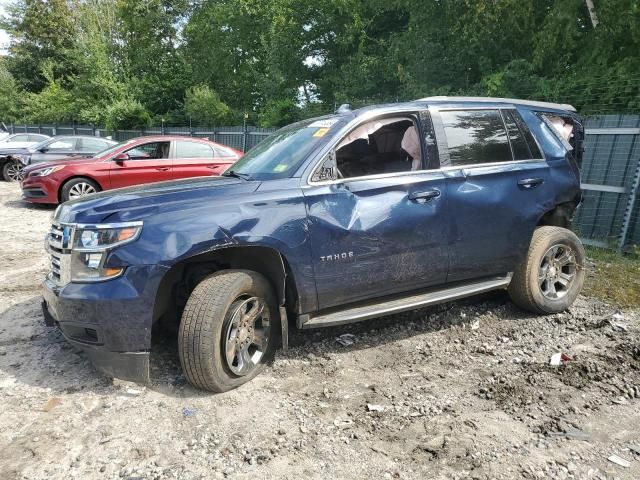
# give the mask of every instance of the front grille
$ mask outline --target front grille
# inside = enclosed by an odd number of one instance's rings
[[[47,249],[50,255],[50,267],[49,278],[57,285],[63,285],[69,282],[69,271],[70,255],[71,239],[73,231],[71,227],[54,223],[46,239]]]

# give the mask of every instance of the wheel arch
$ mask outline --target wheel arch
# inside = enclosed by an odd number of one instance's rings
[[[299,301],[298,290],[289,263],[284,255],[274,248],[262,246],[242,245],[223,247],[207,252],[198,254],[175,263],[163,277],[157,290],[153,308],[153,325],[157,324],[161,320],[172,329],[179,325],[182,309],[192,291],[201,280],[212,273],[223,270],[234,269],[252,270],[265,276],[276,293],[281,312],[280,318],[286,323],[286,311],[294,311]],[[286,345],[286,336],[287,325],[281,325],[283,336],[282,342]]]
[[[570,229],[571,225],[578,203],[577,201],[571,201],[569,202],[559,203],[539,217],[536,227],[545,226],[555,226]]]
[[[86,179],[90,180],[95,183],[100,187],[101,191],[105,189],[101,182],[92,176],[84,174],[73,174],[66,178],[59,183],[57,194],[58,203],[62,203],[62,191],[65,185],[71,181],[77,179]]]

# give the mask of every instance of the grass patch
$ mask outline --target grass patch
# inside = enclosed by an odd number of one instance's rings
[[[633,253],[624,255],[615,251],[592,247],[586,247],[587,259],[587,275],[583,291],[585,295],[591,296],[622,307],[640,308],[640,256]]]

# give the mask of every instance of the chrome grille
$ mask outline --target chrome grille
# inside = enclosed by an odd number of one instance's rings
[[[46,248],[50,256],[50,271],[48,276],[51,281],[58,285],[63,285],[69,282],[69,271],[71,239],[73,230],[71,226],[63,226],[54,222],[46,239]]]

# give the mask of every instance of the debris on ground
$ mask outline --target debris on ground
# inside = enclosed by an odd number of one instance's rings
[[[383,412],[385,409],[385,407],[381,405],[367,404],[367,410],[370,412]]]
[[[614,454],[608,457],[609,461],[618,465],[624,468],[628,468],[631,466],[631,462],[615,454]]]
[[[184,417],[192,417],[196,415],[197,411],[196,409],[189,407],[184,407],[182,411]]]
[[[560,366],[560,365],[570,361],[571,359],[569,356],[563,353],[556,353],[551,356],[550,363],[551,366]]]
[[[355,335],[347,333],[348,334],[343,334],[336,338],[336,341],[343,346],[349,346],[354,344],[356,339]]]

